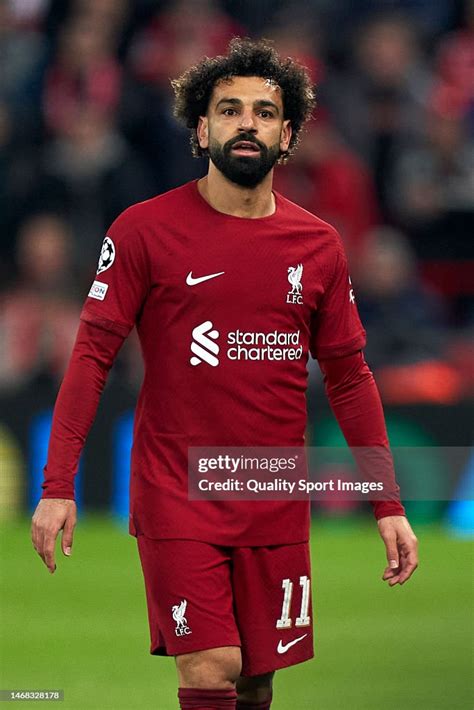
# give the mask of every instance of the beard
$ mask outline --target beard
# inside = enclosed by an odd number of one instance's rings
[[[243,187],[253,188],[262,182],[265,177],[274,166],[280,155],[280,147],[278,143],[268,147],[251,134],[242,134],[231,139],[223,145],[210,137],[208,150],[210,158],[215,166],[227,179],[236,184]],[[250,157],[232,154],[233,145],[242,141],[248,141],[258,146],[260,154]]]

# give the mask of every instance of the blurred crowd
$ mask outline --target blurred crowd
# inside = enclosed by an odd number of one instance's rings
[[[474,271],[474,2],[450,0],[290,0],[0,0],[0,225],[1,229],[0,358],[0,394],[46,377],[57,384],[63,374],[75,335],[81,306],[93,278],[102,239],[109,224],[125,207],[205,174],[207,162],[191,158],[187,131],[175,123],[170,80],[201,58],[225,52],[229,39],[234,35],[270,38],[284,56],[293,56],[308,67],[317,86],[318,108],[292,161],[276,170],[275,189],[338,227],[347,249],[360,312],[369,337],[366,353],[387,402],[455,402],[473,392]],[[132,338],[121,355],[121,372],[135,388],[140,378],[136,341]]]

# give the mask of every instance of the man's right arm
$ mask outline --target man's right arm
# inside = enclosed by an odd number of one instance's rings
[[[74,478],[78,468],[79,459],[87,436],[93,422],[108,373],[124,340],[123,336],[81,320],[71,358],[55,404],[46,465],[44,471],[43,495],[32,518],[32,539],[34,547],[52,574],[56,567],[54,557],[55,544],[59,531],[63,529],[62,548],[65,555],[70,554],[76,517],[76,505],[74,501]]]
[[[42,498],[33,516],[32,531],[33,544],[52,574],[55,570],[54,555],[55,542],[59,531],[63,530],[62,547],[65,555],[71,546],[73,529],[76,521],[76,506],[74,502],[74,478],[83,446],[95,416],[100,397],[109,371],[120,347],[136,323],[151,287],[150,262],[146,246],[143,225],[148,218],[149,208],[145,202],[130,207],[118,217],[110,227],[102,245],[97,272],[99,280],[95,280],[82,309],[80,326],[70,362],[58,396],[54,411]]]

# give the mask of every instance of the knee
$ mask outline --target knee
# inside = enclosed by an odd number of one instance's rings
[[[272,698],[272,684],[274,673],[272,672],[258,676],[246,677],[240,677],[237,681],[237,687],[238,699],[242,701],[257,703],[264,703]]]
[[[241,653],[239,647],[222,647],[180,655],[176,657],[176,663],[180,687],[214,689],[220,688],[225,689],[233,689],[241,671]]]

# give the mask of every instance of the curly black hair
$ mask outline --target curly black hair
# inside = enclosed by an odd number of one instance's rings
[[[264,39],[256,41],[246,38],[235,37],[230,41],[227,54],[210,58],[206,57],[197,64],[191,67],[177,79],[171,81],[175,94],[175,116],[191,130],[191,143],[193,155],[199,157],[209,152],[199,146],[196,132],[199,117],[206,114],[212,92],[217,83],[230,79],[235,76],[256,76],[275,82],[281,88],[284,111],[284,119],[291,122],[292,134],[288,150],[280,155],[279,162],[285,162],[294,151],[299,141],[303,125],[310,117],[315,104],[315,92],[307,69],[289,57],[283,60],[269,41]]]

